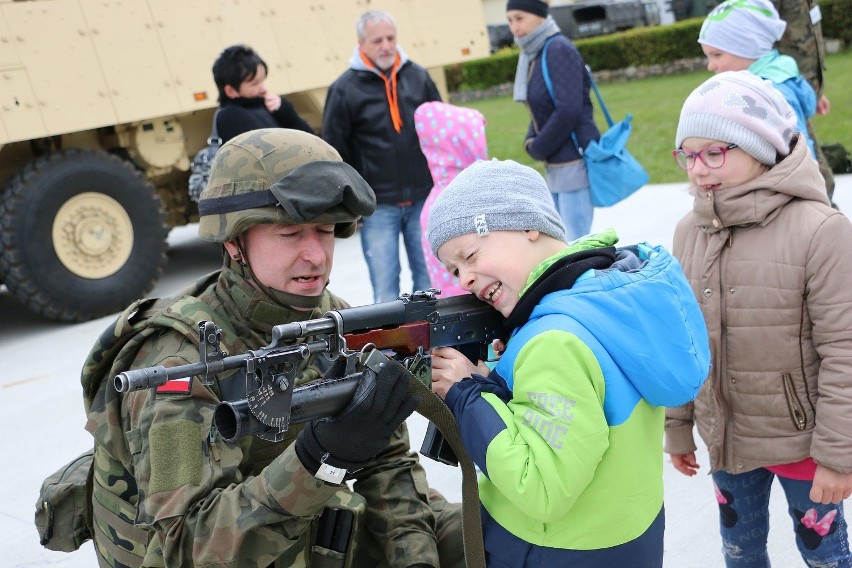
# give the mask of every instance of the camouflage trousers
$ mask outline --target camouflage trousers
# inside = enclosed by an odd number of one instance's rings
[[[835,181],[831,167],[819,143],[816,138],[812,125],[811,120],[807,120],[807,128],[808,134],[813,141],[820,172],[825,181],[827,196],[834,207],[833,194],[835,187]]]
[[[332,550],[315,546],[305,548],[305,542],[289,550],[269,568],[393,568],[397,565],[387,560],[385,544],[376,540],[372,533],[363,527],[363,518],[357,518],[354,524],[354,535],[347,554],[336,553]],[[462,508],[460,503],[448,503],[440,493],[430,487],[428,498],[435,520],[435,530],[440,568],[465,568],[462,532]],[[329,504],[331,508],[355,511],[357,516],[362,516],[364,500],[359,494],[341,490]],[[312,534],[306,535],[306,541],[315,541],[317,537],[313,532],[321,530],[316,523],[311,528]],[[402,552],[399,560],[408,565],[412,559]]]
[[[465,567],[462,533],[462,507],[460,503],[448,503],[440,493],[430,487],[429,494],[430,505],[435,515],[437,546],[441,568],[461,568]],[[355,548],[355,562],[351,565],[358,567],[392,568],[385,559],[384,546],[376,541],[368,531],[363,531],[358,537]]]

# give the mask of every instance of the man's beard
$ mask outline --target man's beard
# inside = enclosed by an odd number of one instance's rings
[[[392,52],[392,54],[385,56],[379,56],[375,62],[378,68],[386,72],[391,70],[395,62],[396,54]]]

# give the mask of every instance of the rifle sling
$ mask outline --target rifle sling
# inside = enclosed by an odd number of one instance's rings
[[[466,566],[470,568],[486,568],[476,472],[472,460],[463,447],[456,420],[444,402],[434,393],[414,377],[409,376],[409,393],[419,397],[418,412],[433,423],[443,435],[457,457],[462,471],[462,492],[463,538]]]

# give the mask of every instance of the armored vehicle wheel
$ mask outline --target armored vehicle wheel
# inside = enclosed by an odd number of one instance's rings
[[[0,234],[3,240],[0,255],[0,278],[14,296],[31,310],[49,319],[68,322],[84,321],[116,312],[151,289],[165,267],[168,229],[160,201],[152,184],[129,163],[101,151],[70,149],[56,152],[36,159],[9,181],[0,200]]]

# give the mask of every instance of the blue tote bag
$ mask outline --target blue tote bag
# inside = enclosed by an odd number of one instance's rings
[[[602,112],[606,119],[609,128],[598,141],[591,141],[585,149],[580,146],[574,133],[571,136],[586,165],[592,202],[595,207],[606,207],[614,205],[644,186],[649,181],[649,176],[642,166],[629,152],[626,147],[631,131],[632,115],[628,114],[622,121],[614,124],[591,73],[590,67],[586,66],[586,71]],[[546,62],[547,41],[543,48],[541,61],[543,77],[548,91],[555,104],[557,104]]]

